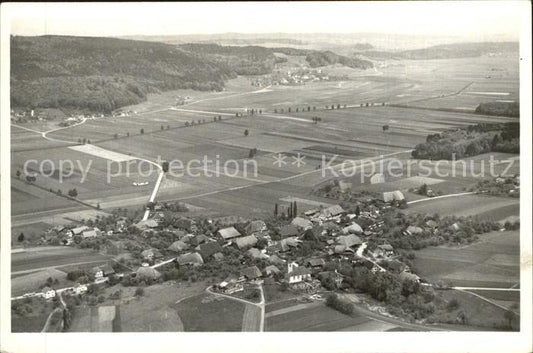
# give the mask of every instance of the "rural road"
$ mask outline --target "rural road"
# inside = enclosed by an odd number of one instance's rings
[[[231,191],[241,190],[259,185],[264,185],[292,180],[312,174],[320,173],[322,169],[315,169],[290,176],[273,180],[258,182],[254,184],[237,186],[188,196],[175,198],[180,201],[194,199],[202,197],[214,195]],[[361,167],[365,167],[369,165],[375,165],[376,163],[388,161],[389,160],[381,159],[408,152],[412,150],[405,150],[367,159],[353,160],[346,160],[338,164],[325,168],[325,170],[342,173],[351,173]]]
[[[206,291],[212,295],[224,297],[229,299],[238,301],[243,303],[246,305],[245,310],[243,317],[243,331],[255,331],[264,332],[265,306],[265,300],[263,288],[260,284],[258,288],[260,291],[261,300],[258,304],[247,300],[216,292],[212,291],[211,287],[207,287]],[[259,319],[257,318],[258,314],[258,310],[259,308]]]
[[[47,134],[57,131],[81,125],[85,123],[88,119],[87,118],[83,118],[80,122],[67,126],[48,130],[43,132],[24,127],[19,125],[13,124],[10,125],[16,127],[41,135],[44,138],[50,141],[57,142],[61,142],[68,143],[70,144],[75,142],[76,141],[64,140],[56,139],[48,137]]]
[[[444,195],[440,196],[430,197],[422,199],[416,200],[411,201],[407,202],[408,205],[417,203],[435,200],[446,198],[463,196],[468,195],[472,195],[477,193],[475,192],[463,192],[465,193],[460,193]]]
[[[512,310],[507,307],[504,306],[497,303],[492,300],[474,292],[471,291],[473,290],[500,291],[515,291],[520,292],[520,289],[516,289],[494,288],[487,288],[467,287],[452,287],[452,290],[453,289],[467,293],[487,302],[504,310],[510,310],[512,311],[519,316],[520,315],[520,311]]]
[[[39,131],[31,129],[19,125],[11,124],[13,126],[39,134],[45,139],[51,141],[60,142],[73,143],[74,141],[61,140],[48,137],[47,134],[61,130],[70,128],[84,124],[88,119],[84,117],[81,122],[64,127],[57,128],[48,130],[44,132]],[[152,161],[142,158],[134,157],[137,159],[149,163],[159,169],[159,174],[153,190],[151,194],[148,202],[154,202],[162,180],[164,175],[162,167],[158,164]],[[142,221],[147,220],[150,214],[150,210],[147,209],[144,214]]]

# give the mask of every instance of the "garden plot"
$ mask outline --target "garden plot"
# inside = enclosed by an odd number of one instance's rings
[[[68,147],[73,150],[91,155],[116,162],[123,162],[135,159],[137,158],[131,156],[116,152],[111,151],[91,144],[87,144],[83,145]]]

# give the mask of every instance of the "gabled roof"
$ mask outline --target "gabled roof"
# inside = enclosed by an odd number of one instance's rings
[[[108,264],[105,264],[99,268],[103,269],[102,270],[104,275],[106,276],[115,273],[114,269]]]
[[[269,260],[270,263],[277,264],[284,264],[285,262],[286,261],[282,259],[278,256],[274,254],[275,255],[270,256],[268,260]]]
[[[241,236],[241,234],[233,227],[227,227],[229,228],[220,229],[218,230],[218,234],[223,238],[226,240]]]
[[[152,228],[156,228],[158,227],[158,223],[156,220],[152,219],[148,219],[148,220],[141,221],[136,224],[136,227],[140,229]]]
[[[400,273],[400,279],[403,281],[407,280],[414,281],[419,281],[420,277],[414,274],[409,272],[404,271]]]
[[[88,271],[92,274],[95,274],[101,271],[103,274],[103,271],[101,267],[99,266],[97,266],[92,268]]]
[[[345,245],[336,245],[334,248],[334,253],[339,254],[341,254],[345,252],[347,248]]]
[[[325,263],[324,259],[320,258],[311,258],[313,259],[308,259],[306,262],[313,267],[320,266],[324,266],[325,264]]]
[[[300,266],[295,268],[294,268],[292,272],[289,273],[289,277],[290,276],[308,275],[312,273],[306,267]]]
[[[161,277],[161,273],[156,270],[156,269],[149,267],[139,267],[136,272],[138,277],[146,278],[155,280]]]
[[[326,208],[321,211],[322,215],[326,216],[327,217],[331,217],[336,216],[345,212],[343,208],[339,205],[334,205],[327,208]]]
[[[272,273],[276,274],[281,272],[277,267],[273,265],[270,265],[265,268],[265,273],[268,275]]]
[[[90,228],[86,226],[82,226],[75,228],[71,229],[72,233],[75,235],[77,235]]]
[[[168,250],[176,252],[179,252],[185,250],[189,248],[189,245],[182,241],[183,240],[178,240],[171,244],[168,248]]]
[[[240,249],[253,246],[258,242],[258,239],[253,235],[249,235],[251,236],[241,237],[234,240],[234,241]]]
[[[419,234],[423,233],[423,229],[419,227],[415,226],[409,226],[406,231],[412,234]]]
[[[310,209],[312,210],[305,211],[304,214],[309,217],[310,216],[314,215],[319,212],[317,209]]]
[[[251,248],[245,253],[249,256],[255,259],[267,258],[269,257],[265,254],[261,252],[262,251],[256,248]]]
[[[87,237],[97,237],[99,234],[94,230],[87,230],[82,233],[82,235],[84,238]]]
[[[47,286],[46,286],[42,288],[42,293],[47,293],[49,291],[55,291],[55,290]]]
[[[312,223],[312,222],[304,218],[300,217],[297,217],[292,220],[291,224],[298,227],[305,229],[311,228],[313,224]]]
[[[381,244],[383,245],[378,245],[378,248],[381,248],[382,250],[389,251],[393,251],[393,247],[389,244]]]
[[[402,192],[398,190],[394,191],[388,192],[384,192],[383,195],[383,200],[384,202],[399,201],[406,199],[405,198]]]
[[[323,229],[323,227],[321,226],[313,226],[315,227],[306,230],[303,235],[303,239],[315,241],[318,240],[322,233]]]
[[[292,224],[288,224],[290,225],[283,226],[280,228],[279,233],[281,237],[286,237],[295,236],[299,234],[299,232],[296,226]]]
[[[260,232],[267,229],[265,222],[261,220],[255,220],[253,221],[252,221],[247,225],[245,229],[246,233],[250,235],[257,232]]]
[[[198,253],[194,252],[195,253],[189,253],[181,255],[177,258],[177,261],[180,266],[192,264],[193,265],[199,265],[204,263],[202,256]]]
[[[282,239],[279,243],[279,244],[281,251],[285,251],[289,250],[290,247],[295,247],[299,246],[302,241],[298,239],[295,237],[290,237],[288,238]]]
[[[220,252],[223,250],[219,243],[217,242],[209,242],[202,244],[199,246],[200,248],[199,252],[203,259],[205,260],[216,253]]]
[[[362,233],[363,231],[363,229],[357,223],[353,222],[352,223],[352,224],[343,228],[342,232],[345,234],[353,233],[358,234]]]
[[[205,235],[203,234],[200,234],[193,237],[189,239],[190,244],[195,246],[206,242],[210,239]]]
[[[141,255],[144,257],[162,257],[162,256],[161,252],[157,249],[151,248],[152,249],[148,249],[141,252]]]
[[[188,234],[185,231],[181,230],[175,230],[171,231],[176,235],[176,237],[180,240],[186,236]]]
[[[337,242],[341,245],[342,245],[348,248],[358,245],[361,245],[362,243],[361,239],[357,236],[353,234],[352,234],[344,236],[340,236],[337,238]]]
[[[262,276],[262,274],[258,267],[256,266],[251,266],[242,270],[242,275],[249,279],[253,279],[258,278]]]
[[[428,220],[427,222],[426,220],[426,225],[429,227],[434,228],[438,227],[437,221],[436,223],[434,220]]]
[[[323,226],[324,230],[328,230],[335,231],[340,229],[340,227],[336,224],[333,222],[325,222],[322,224],[322,228]]]

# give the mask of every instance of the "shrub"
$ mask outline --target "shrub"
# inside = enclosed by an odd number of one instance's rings
[[[140,297],[138,296],[143,296],[145,293],[144,288],[138,287],[135,291],[135,296]]]
[[[349,302],[345,300],[340,298],[337,294],[329,294],[326,300],[326,305],[336,310],[345,314],[349,315],[353,313],[354,309],[353,305]]]
[[[447,305],[446,308],[449,312],[451,312],[459,308],[460,306],[460,305],[459,301],[455,298],[454,298],[450,300]]]

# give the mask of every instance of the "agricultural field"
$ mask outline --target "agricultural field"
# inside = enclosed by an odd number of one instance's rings
[[[297,306],[281,309],[269,312],[266,316],[265,323],[265,331],[275,332],[294,331],[313,331],[324,332],[344,330],[349,330],[358,331],[357,326],[373,321],[363,316],[350,316],[339,312],[326,306],[322,303],[312,303],[307,305]]]
[[[474,195],[465,195],[461,196],[429,200],[412,204],[407,209],[403,210],[406,213],[414,213],[433,214],[437,213],[441,216],[448,216],[452,215],[459,216],[479,216],[486,215],[488,219],[497,221],[505,218],[511,215],[517,215],[519,207],[519,199],[515,198],[500,197],[496,196]],[[499,216],[501,219],[494,219],[494,216]]]
[[[467,318],[467,322],[469,326],[490,328],[492,330],[512,330],[517,331],[520,327],[520,316],[515,314],[509,323],[509,319],[505,315],[506,310],[505,307],[500,307],[488,302],[484,301],[468,292],[452,290],[448,291],[441,291],[439,294],[446,300],[456,299],[459,304],[459,310],[463,311]],[[513,301],[513,303],[518,303],[518,301]]]
[[[58,281],[54,286],[59,288],[72,286],[74,283],[67,280],[66,276],[67,276],[66,272],[52,268],[49,269],[41,270],[27,274],[18,275],[13,276],[11,280],[11,292],[13,296],[19,296],[31,292],[38,292],[40,287],[46,285],[48,277]]]
[[[184,331],[189,332],[237,332],[241,331],[246,304],[233,300],[206,294],[201,294],[184,299],[177,304],[177,312],[183,323]]]
[[[479,236],[479,241],[471,245],[460,247],[449,247],[445,246],[435,247],[429,247],[415,252],[416,257],[413,261],[414,269],[417,274],[432,281],[444,280],[456,286],[477,287],[489,287],[510,288],[520,283],[519,258],[520,251],[519,238],[519,231],[497,231]]]
[[[82,305],[84,306],[75,307],[73,313],[73,318],[68,332],[117,332],[113,329],[117,326],[114,322],[120,309],[118,306],[110,305],[94,306]]]
[[[29,192],[24,182],[15,185],[13,211],[14,215],[54,208],[58,210],[77,206],[70,200],[46,193],[48,189],[65,191],[75,187],[80,199],[104,209],[146,204],[157,173],[145,177],[134,171],[128,176],[125,171],[107,181],[105,174],[109,163],[117,168],[116,157],[122,155],[135,160],[144,159],[151,161],[178,159],[184,163],[205,158],[223,163],[234,159],[237,164],[228,168],[227,173],[217,178],[199,177],[166,177],[159,195],[160,200],[184,199],[199,208],[228,212],[243,211],[254,214],[270,212],[275,202],[284,197],[308,198],[311,188],[324,181],[315,171],[323,161],[335,158],[335,162],[366,159],[393,153],[408,152],[415,144],[425,140],[426,135],[456,126],[463,126],[480,122],[508,121],[513,119],[450,112],[377,106],[360,108],[361,103],[399,102],[416,98],[418,93],[429,99],[436,94],[449,94],[465,87],[469,80],[481,80],[491,68],[504,67],[512,81],[511,60],[504,58],[481,58],[477,60],[466,59],[392,62],[374,71],[354,72],[346,81],[317,82],[302,86],[275,86],[258,89],[250,85],[249,78],[243,77],[230,81],[224,91],[215,93],[186,91],[177,91],[149,95],[149,100],[136,106],[124,107],[122,111],[132,111],[129,116],[89,119],[84,124],[48,133],[49,138],[75,142],[86,137],[95,147],[91,152],[84,146],[51,148],[61,143],[45,140],[36,133],[13,127],[13,133],[22,143],[13,147],[12,170],[20,170],[26,160],[51,158],[56,164],[60,158],[80,161],[82,168],[75,166],[73,175],[59,183],[56,171],[51,177],[39,177],[37,183],[43,190]],[[258,171],[251,176],[235,170],[237,165],[242,168],[252,149],[258,149],[254,160]],[[463,189],[468,183],[451,184],[446,181],[439,184],[445,193]],[[235,112],[245,112],[246,108],[263,109],[263,113],[252,117],[235,118]],[[273,165],[278,152],[289,157],[289,163],[280,167]],[[489,91],[488,87],[472,85],[463,93]],[[348,104],[346,109],[325,110],[325,104]],[[190,97],[184,106],[175,106],[176,96]],[[82,169],[88,165],[89,160],[93,161],[89,172],[81,184]],[[292,157],[303,157],[306,165],[294,165]],[[141,187],[131,185],[141,179],[150,183]],[[185,122],[207,122],[186,128]],[[317,106],[317,111],[301,112],[309,106]],[[214,123],[212,117],[222,115],[223,121]],[[323,120],[318,124],[312,123],[315,115]],[[23,148],[26,141],[31,141],[29,148]],[[389,126],[388,131],[383,131],[384,124]],[[44,151],[38,146],[48,146]]]
[[[415,81],[415,87],[398,95],[394,102],[420,107],[474,110],[478,104],[492,98],[517,100],[519,89],[519,75],[518,58],[510,56],[500,57],[491,57],[483,56],[476,58],[450,59],[440,60],[413,60],[393,61],[386,63],[386,67],[382,68],[385,77],[401,77]],[[498,95],[473,93],[471,92],[500,93],[502,98],[498,98]],[[459,94],[441,98],[442,95]]]
[[[46,270],[56,268],[70,264],[92,264],[95,266],[109,261],[109,257],[89,250],[77,249],[70,247],[59,246],[55,247],[45,247],[26,249],[21,252],[14,252],[11,256],[11,269],[12,275],[28,274],[42,270]]]

